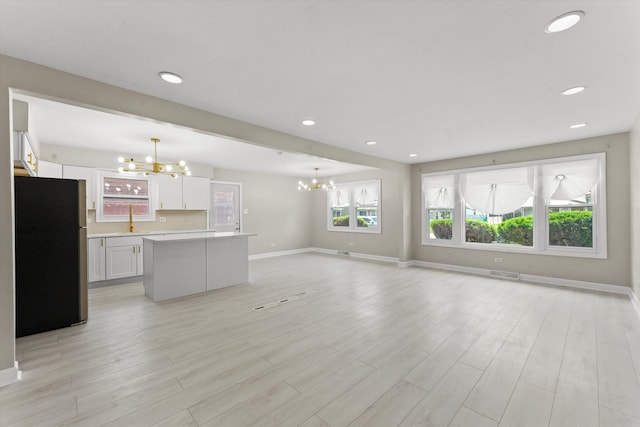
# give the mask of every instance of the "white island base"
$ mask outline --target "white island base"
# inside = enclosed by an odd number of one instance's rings
[[[173,234],[143,237],[144,251],[144,281],[145,295],[155,302],[183,296],[201,293],[220,288],[248,282],[248,237],[256,234],[244,233],[227,233],[203,232],[195,233]]]

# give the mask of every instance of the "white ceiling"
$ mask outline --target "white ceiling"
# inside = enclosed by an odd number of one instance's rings
[[[25,95],[17,95],[13,98],[29,103],[30,117],[29,131],[35,133],[40,143],[56,146],[76,147],[84,149],[108,152],[112,157],[114,169],[118,167],[116,152],[124,157],[133,156],[140,160],[154,153],[154,145],[149,138],[158,137],[158,157],[160,161],[172,161],[184,160],[191,164],[198,163],[225,169],[259,172],[309,178],[313,176],[315,167],[320,168],[320,176],[326,177],[372,169],[371,168],[303,154],[284,152],[207,134],[170,124],[157,122],[149,119],[144,120],[118,114],[79,107]]]
[[[408,163],[422,162],[628,131],[640,112],[640,1],[537,1],[518,0],[506,1],[283,1],[261,0],[227,1],[118,1],[0,0],[0,52],[11,56],[343,148]],[[579,25],[562,33],[545,34],[545,25],[553,18],[574,9],[587,13]],[[175,71],[186,79],[182,85],[165,84],[156,74],[163,70]],[[563,89],[578,85],[588,85],[587,91],[571,97],[559,95]],[[304,127],[299,123],[306,118],[316,119],[316,127]],[[571,123],[588,122],[585,128],[569,129]],[[371,148],[364,143],[373,139],[379,143]],[[150,134],[136,136],[146,141]]]

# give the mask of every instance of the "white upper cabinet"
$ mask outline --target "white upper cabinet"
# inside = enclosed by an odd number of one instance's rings
[[[186,176],[182,177],[174,178],[167,175],[155,175],[158,198],[157,210],[206,210],[210,209],[210,179],[208,178]]]
[[[97,172],[94,168],[75,166],[63,165],[62,173],[62,177],[66,179],[84,179],[86,182],[86,203],[87,209],[96,209],[97,193]]]
[[[33,176],[37,176],[37,160],[28,135],[26,132],[22,132],[14,131],[14,165],[25,170],[28,175]]]
[[[39,160],[37,164],[38,168],[37,173],[38,177],[57,178],[63,178],[62,166],[61,164],[45,161]]]
[[[157,196],[157,209],[162,210],[183,210],[182,197],[182,177],[174,178],[167,175],[155,175],[158,198]]]
[[[210,209],[210,179],[208,178],[184,176],[182,182],[182,198],[184,209],[191,210],[206,210]]]

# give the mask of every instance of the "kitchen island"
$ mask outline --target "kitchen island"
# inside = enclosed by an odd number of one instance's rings
[[[257,235],[250,233],[222,232],[200,232],[198,233],[178,233],[143,237],[144,270],[143,272],[145,295],[155,302],[173,298],[205,292],[216,289],[248,282],[248,237]]]

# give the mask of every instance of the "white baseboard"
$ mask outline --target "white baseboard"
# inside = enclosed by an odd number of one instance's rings
[[[249,260],[261,259],[296,254],[310,252],[325,253],[325,254],[349,256],[355,258],[365,259],[398,264],[400,258],[394,257],[383,256],[352,252],[345,253],[344,251],[314,247],[309,247],[305,248],[283,251],[262,253],[249,256]]]
[[[632,305],[636,312],[636,313],[640,319],[640,302],[637,296],[633,291],[634,290],[630,290],[629,297],[631,301]]]
[[[560,286],[591,290],[611,293],[631,295],[631,290],[629,287],[599,283],[565,279],[556,278],[552,277],[523,274],[519,274],[519,279],[510,279],[513,280],[518,280]],[[422,261],[414,261],[410,261],[410,265],[414,265],[424,267],[452,271],[495,277],[496,276],[490,274],[492,270],[479,268]]]
[[[313,251],[313,248],[303,248],[299,249],[281,251],[269,252],[252,255],[248,257],[249,260],[253,260],[269,258],[297,254],[302,253],[309,252]]]
[[[1,370],[0,371],[0,387],[3,387],[21,380],[21,372],[18,368],[18,363],[16,360],[13,367]]]

